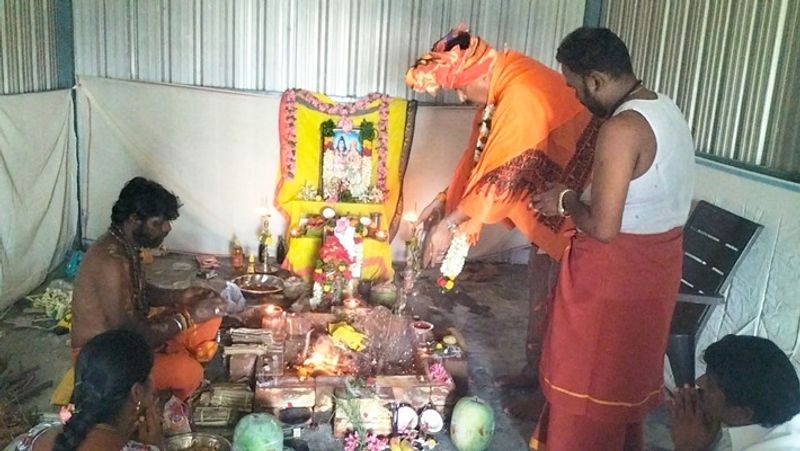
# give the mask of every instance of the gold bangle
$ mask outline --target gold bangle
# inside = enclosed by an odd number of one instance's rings
[[[441,202],[446,202],[447,197],[446,192],[447,191],[442,191],[436,195],[436,200],[440,201]]]

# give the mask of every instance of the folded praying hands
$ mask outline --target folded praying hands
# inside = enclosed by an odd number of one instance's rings
[[[672,426],[671,434],[675,451],[705,451],[710,449],[720,430],[720,423],[718,419],[711,418],[702,408],[702,395],[697,388],[687,386],[679,389],[674,393],[670,392],[670,415]]]

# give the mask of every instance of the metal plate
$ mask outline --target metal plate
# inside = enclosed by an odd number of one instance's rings
[[[258,273],[256,274],[248,274],[236,277],[231,281],[240,288],[243,293],[258,296],[274,294],[282,292],[284,288],[283,280],[276,276]]]
[[[228,440],[221,436],[212,434],[197,432],[191,432],[170,437],[165,440],[165,447],[166,451],[191,451],[195,450],[202,451],[231,451],[232,445]]]

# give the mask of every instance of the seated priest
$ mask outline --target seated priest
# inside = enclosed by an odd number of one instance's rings
[[[72,306],[73,316],[71,344],[75,356],[91,338],[110,330],[127,329],[139,333],[146,339],[155,352],[152,376],[157,391],[170,391],[181,399],[187,398],[202,382],[204,371],[201,363],[210,360],[217,350],[216,335],[221,322],[224,304],[216,292],[207,288],[193,287],[182,290],[162,289],[147,283],[140,259],[140,248],[157,248],[171,230],[171,222],[177,218],[180,205],[178,198],[159,184],[141,177],[135,177],[125,185],[112,209],[111,226],[87,251],[75,281]],[[66,404],[72,377],[65,377],[52,399],[54,404]]]
[[[704,359],[707,365],[706,372],[697,382],[697,388],[681,387],[673,397],[671,404],[672,436],[676,451],[739,451],[800,450],[800,383],[792,363],[783,351],[772,341],[760,337],[728,335],[706,349]]]

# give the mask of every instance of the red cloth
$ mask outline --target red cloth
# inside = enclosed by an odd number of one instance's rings
[[[540,418],[533,436],[529,442],[529,450],[534,451],[575,451],[579,450],[606,451],[640,451],[644,449],[643,423],[609,423],[593,420],[583,415],[574,415],[562,410],[554,409],[550,405],[546,405]]]
[[[574,237],[563,258],[540,365],[540,383],[548,402],[557,410],[609,423],[632,423],[642,421],[648,412],[662,400],[664,355],[681,276],[682,258],[682,227],[664,233],[648,235],[619,234],[612,242],[605,244],[579,233]]]

